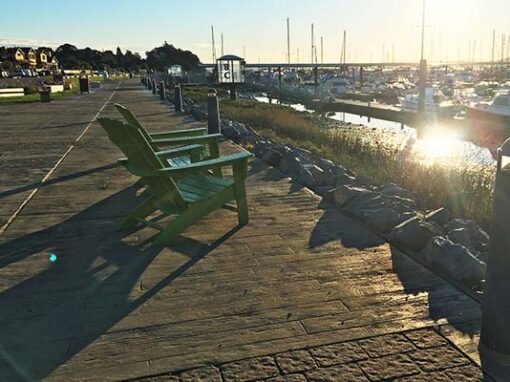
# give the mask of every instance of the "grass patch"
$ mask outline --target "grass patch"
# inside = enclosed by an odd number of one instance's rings
[[[221,115],[230,119],[244,123],[277,142],[304,148],[319,156],[327,158],[352,170],[376,184],[395,183],[414,192],[423,203],[422,208],[431,209],[447,205],[455,216],[472,219],[485,228],[489,226],[492,213],[492,194],[495,171],[494,166],[462,164],[456,165],[440,163],[426,163],[416,160],[411,156],[403,156],[399,142],[386,141],[378,138],[383,137],[379,132],[370,133],[368,129],[324,129],[322,117],[313,114],[307,115],[282,106],[262,104],[251,101],[233,101],[226,100],[221,102]]]
[[[4,97],[0,98],[0,105],[5,104],[14,104],[25,103],[40,102],[40,94],[35,90],[28,92],[25,91],[26,95],[21,97]],[[79,78],[68,78],[65,80],[66,84],[71,84],[71,89],[63,92],[55,93],[51,95],[51,100],[59,100],[67,97],[71,95],[79,93]],[[103,76],[89,76],[89,82],[104,82]],[[120,75],[114,75],[116,76],[111,76],[108,82],[115,82],[126,78],[126,76]],[[22,83],[19,87],[23,87]]]

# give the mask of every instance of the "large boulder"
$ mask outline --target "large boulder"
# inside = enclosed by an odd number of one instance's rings
[[[435,225],[424,220],[420,216],[415,216],[397,225],[392,232],[392,240],[397,244],[417,252],[421,251],[427,244],[431,238],[440,234],[439,228]]]
[[[380,191],[382,195],[392,197],[398,197],[404,199],[412,200],[416,200],[416,198],[414,194],[410,191],[402,188],[396,185],[396,184],[391,183],[389,184],[383,185],[379,187],[379,191]]]
[[[471,236],[467,228],[458,228],[456,229],[450,230],[447,235],[450,240],[455,243],[458,243],[468,248],[472,248],[473,244],[471,240]]]
[[[278,165],[282,158],[282,156],[280,152],[271,147],[264,152],[262,156],[262,160],[271,166],[275,167]]]
[[[298,157],[294,156],[291,152],[290,154],[283,155],[277,167],[280,171],[292,177],[297,176],[301,170],[302,166],[301,161]]]
[[[425,220],[429,222],[437,224],[441,226],[443,226],[447,224],[450,220],[450,212],[445,208],[443,207],[436,210],[430,212],[425,215]]]
[[[207,108],[201,107],[198,105],[193,105],[192,108],[191,113],[196,119],[200,121],[205,120],[209,119],[208,118]]]
[[[404,220],[407,219],[394,210],[387,208],[380,208],[369,210],[361,211],[361,218],[372,228],[379,232],[384,233],[390,232],[393,228],[399,224]]]
[[[319,158],[316,163],[320,167],[324,170],[326,171],[335,168],[337,165],[335,163],[330,160],[323,158]]]
[[[456,230],[464,229],[463,234],[466,232],[469,236],[471,243],[470,248],[476,251],[482,252],[486,252],[488,249],[489,240],[489,236],[487,232],[486,232],[475,223],[473,221],[464,219],[453,219],[446,225],[445,230],[447,232],[449,237],[452,235],[457,238],[457,234],[453,231],[460,232]]]
[[[486,269],[486,265],[475,257],[467,248],[460,244],[455,243],[448,239],[440,236],[436,236],[431,239],[424,250],[423,257],[425,262],[440,273],[444,274],[457,280],[465,281],[472,285],[480,283],[484,278]]]
[[[347,205],[352,201],[357,198],[362,196],[367,197],[375,194],[374,192],[362,187],[351,186],[347,185],[341,185],[332,191],[333,195],[333,199],[337,207],[343,207]]]
[[[236,122],[234,121],[233,123],[234,127],[238,130],[241,135],[242,136],[251,135],[252,133],[251,129],[247,128],[243,123]]]
[[[263,155],[267,150],[270,145],[268,141],[264,140],[261,140],[255,144],[251,150],[256,157],[262,158]]]
[[[221,131],[224,137],[228,139],[232,139],[233,141],[237,141],[240,137],[241,136],[235,127],[231,125],[222,126],[224,125],[221,126]]]
[[[303,167],[307,169],[312,175],[314,179],[315,184],[320,187],[334,185],[334,178],[330,172],[323,169],[317,165],[315,164],[305,164]]]
[[[297,181],[302,185],[309,188],[314,186],[315,185],[315,181],[313,176],[310,170],[305,167],[302,167],[297,175]]]
[[[364,193],[352,201],[348,207],[350,212],[357,216],[359,215],[358,211],[373,210],[383,208],[388,209],[392,209],[398,213],[401,214],[415,213],[416,209],[415,201],[394,195],[386,194],[379,191],[371,191],[368,193]]]
[[[353,172],[340,165],[335,165],[327,170],[334,176],[335,180],[335,186],[354,184],[356,183],[356,178]]]

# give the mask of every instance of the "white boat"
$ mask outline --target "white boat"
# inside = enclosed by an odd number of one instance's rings
[[[471,119],[480,120],[497,124],[500,127],[505,126],[510,128],[510,93],[508,92],[497,94],[491,102],[481,102],[470,105],[465,105],[466,113],[467,118]]]
[[[431,116],[438,116],[442,117],[453,116],[456,111],[457,105],[446,97],[439,88],[434,88],[430,87],[426,88],[425,97],[425,114]],[[419,94],[409,94],[411,95],[406,95],[402,102],[402,111],[418,112],[419,106]]]
[[[319,84],[319,89],[322,94],[328,94],[326,95],[336,96],[340,95],[345,94],[350,87],[350,83],[344,76],[338,76],[326,76],[322,78]]]

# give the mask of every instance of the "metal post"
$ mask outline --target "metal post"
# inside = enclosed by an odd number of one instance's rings
[[[164,81],[161,81],[159,84],[159,90],[160,100],[163,101],[165,100],[165,85]]]
[[[369,108],[367,115],[368,113],[367,118],[367,119],[369,123],[371,122],[371,118],[370,113],[371,115],[370,106],[371,108],[371,103],[369,100],[368,105],[368,110]]]
[[[175,111],[180,112],[184,111],[183,110],[182,105],[182,95],[181,86],[179,85],[175,85],[174,90],[174,101]]]
[[[152,81],[150,77],[148,77],[147,80],[147,86],[148,90],[151,90],[152,88]]]
[[[510,288],[510,257],[507,252],[510,247],[510,235],[508,235],[508,229],[510,222],[510,169],[508,165],[508,160],[510,156],[510,139],[507,139],[498,151],[498,160],[493,201],[493,213],[491,227],[491,231],[484,297],[479,348],[483,368],[498,381],[509,381],[510,371],[510,300],[508,296]]]
[[[216,90],[211,88],[208,92],[208,133],[211,134],[220,133],[221,131],[220,115],[219,108],[219,104]]]
[[[152,82],[151,87],[152,85],[152,93],[155,94],[157,93],[157,89],[156,82],[153,78]]]
[[[364,77],[364,69],[362,65],[360,68],[360,91],[362,90]]]
[[[425,123],[425,111],[426,102],[425,98],[426,96],[427,66],[427,62],[424,58],[420,62],[419,85],[418,115],[419,125],[417,128],[418,135],[420,135],[420,129]]]
[[[316,67],[313,68],[314,77],[314,81],[315,93],[317,93],[318,83],[318,68]]]
[[[282,89],[282,71],[280,66],[278,69],[278,78],[280,92]]]

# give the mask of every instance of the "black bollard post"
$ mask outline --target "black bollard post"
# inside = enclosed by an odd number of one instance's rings
[[[165,85],[164,81],[161,81],[159,84],[159,90],[160,100],[163,101],[165,100]]]
[[[237,98],[236,88],[236,84],[232,83],[231,85],[230,83],[230,89],[229,91],[230,95],[230,99],[232,100],[236,100]]]
[[[157,87],[156,82],[153,78],[152,83],[152,92],[153,94],[157,94]]]
[[[210,134],[221,133],[221,126],[220,119],[219,104],[216,90],[211,88],[208,92],[208,133]]]
[[[182,103],[182,93],[181,86],[179,85],[175,85],[174,90],[174,101],[175,111],[180,112],[184,111],[183,110]]]
[[[510,258],[509,254],[510,242],[510,236],[507,231],[510,223],[510,139],[507,139],[498,151],[498,158],[493,201],[493,211],[486,276],[486,283],[484,289],[484,297],[479,348],[483,369],[498,381],[510,381],[510,300],[508,296],[510,288]]]
[[[148,77],[147,80],[147,86],[148,90],[151,90],[152,88],[152,81],[150,77]]]

